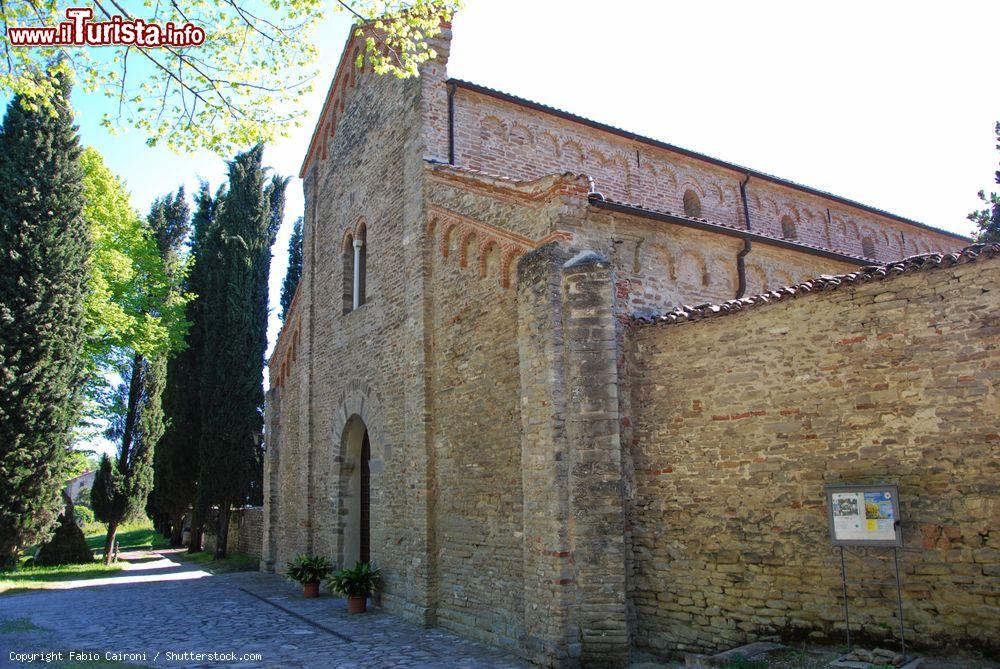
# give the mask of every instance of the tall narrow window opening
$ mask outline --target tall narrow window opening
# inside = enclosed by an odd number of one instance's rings
[[[797,239],[797,229],[795,224],[789,216],[785,216],[781,219],[782,235],[785,239],[793,240]]]
[[[863,257],[871,259],[875,258],[876,254],[876,250],[874,242],[870,237],[864,237],[861,242],[862,248],[862,253]]]
[[[355,308],[354,302],[355,270],[355,259],[356,253],[353,235],[349,234],[345,237],[342,252],[343,278],[343,287],[342,291],[343,305],[343,313],[347,314]]]
[[[689,189],[684,192],[683,199],[683,207],[686,215],[693,218],[700,218],[702,215],[702,211],[700,199],[694,191]]]
[[[367,255],[366,232],[366,227],[362,223],[353,242],[354,248],[354,283],[353,306],[355,309],[366,303],[366,259]]]

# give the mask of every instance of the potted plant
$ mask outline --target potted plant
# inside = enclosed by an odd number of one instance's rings
[[[332,590],[348,598],[348,613],[362,613],[366,611],[366,600],[379,586],[381,582],[381,574],[379,569],[372,567],[370,563],[357,562],[354,568],[335,571],[328,579],[328,583]]]
[[[306,598],[316,598],[319,593],[319,584],[332,572],[332,566],[329,560],[325,557],[300,554],[286,565],[286,574],[288,578],[303,585],[303,593]]]

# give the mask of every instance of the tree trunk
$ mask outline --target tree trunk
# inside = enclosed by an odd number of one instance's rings
[[[198,509],[197,504],[192,510],[192,518],[190,528],[190,537],[188,551],[190,553],[200,552],[202,547],[202,514]]]
[[[215,558],[217,560],[225,558],[227,554],[227,549],[230,513],[228,503],[222,503],[219,508],[217,539]]]
[[[105,543],[104,563],[106,566],[111,564],[114,545],[118,527],[118,521],[113,521],[108,524],[108,528]]]
[[[119,472],[123,475],[128,476],[132,462],[132,447],[135,434],[135,428],[138,420],[139,404],[142,393],[142,381],[143,355],[136,353],[133,358],[130,377],[127,410],[122,439],[122,445],[117,463]]]
[[[0,569],[12,569],[16,567],[18,561],[19,549],[15,542],[11,539],[2,542],[2,546],[0,546]]]
[[[184,514],[180,513],[176,513],[171,516],[171,523],[170,546],[181,546],[182,544],[183,526]]]

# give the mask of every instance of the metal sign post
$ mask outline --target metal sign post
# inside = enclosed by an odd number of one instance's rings
[[[898,556],[898,547],[893,547],[893,554],[894,558],[897,593],[897,599],[900,630],[901,653],[905,664],[906,660],[906,652],[902,602],[900,574]]]
[[[840,546],[840,558],[842,578],[843,592],[844,599],[843,604],[845,619],[845,625],[847,640],[848,653],[853,652],[853,647],[851,642],[849,613],[848,602],[848,595],[844,552],[844,546]]]
[[[825,489],[827,501],[829,530],[831,543],[840,548],[840,556],[848,653],[853,651],[850,633],[849,607],[844,550],[848,546],[892,547],[895,571],[901,649],[904,665],[907,661],[898,550],[902,545],[902,535],[897,486],[890,484],[880,485],[828,485]]]

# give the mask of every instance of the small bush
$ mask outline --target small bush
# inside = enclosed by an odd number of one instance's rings
[[[346,597],[366,597],[376,590],[381,582],[381,574],[379,569],[373,568],[369,562],[358,562],[353,569],[344,569],[334,572],[327,581],[332,590]]]
[[[320,556],[312,556],[300,554],[286,565],[286,576],[290,579],[299,583],[318,583],[324,580],[332,571],[332,565],[327,558]]]
[[[35,557],[34,564],[41,566],[51,566],[69,564],[85,564],[93,561],[93,556],[82,531],[72,519],[68,519],[64,512],[59,516],[58,523],[55,533],[51,540],[42,546]]]

